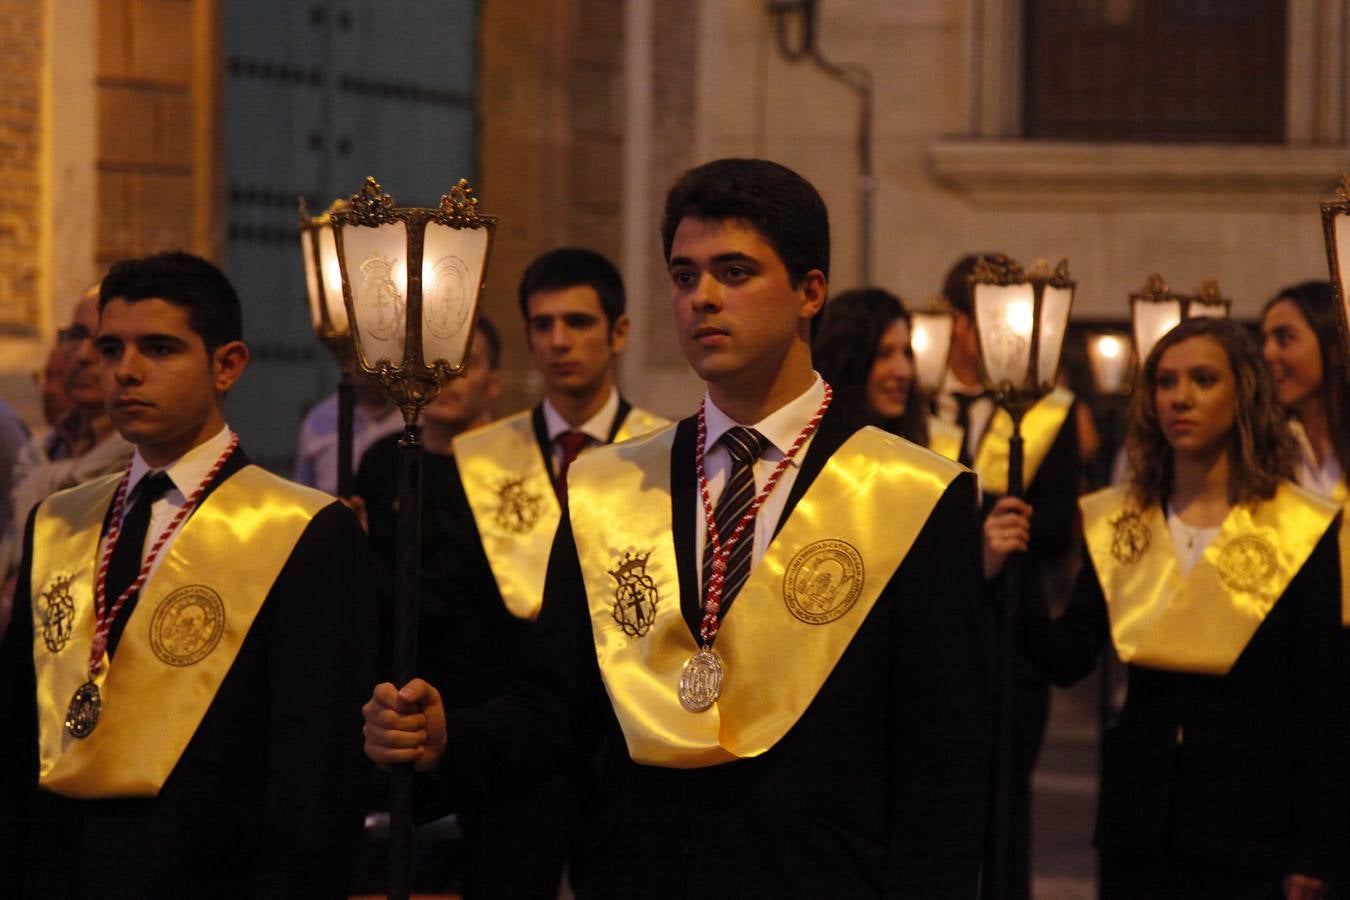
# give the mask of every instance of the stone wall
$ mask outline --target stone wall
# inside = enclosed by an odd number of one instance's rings
[[[40,325],[39,280],[41,181],[41,128],[45,22],[43,6],[28,0],[0,0],[0,331],[21,334],[36,332]]]

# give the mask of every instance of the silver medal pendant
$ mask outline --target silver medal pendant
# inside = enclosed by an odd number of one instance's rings
[[[70,702],[64,724],[68,732],[77,739],[82,739],[91,734],[98,722],[101,711],[101,696],[97,685],[91,680],[80,686],[75,692]]]
[[[704,647],[691,657],[686,663],[681,673],[678,692],[681,705],[690,712],[702,712],[710,708],[719,698],[725,672],[720,656],[710,648]]]

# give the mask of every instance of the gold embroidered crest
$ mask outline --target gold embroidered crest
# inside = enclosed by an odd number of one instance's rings
[[[1114,528],[1111,545],[1111,554],[1121,563],[1130,564],[1139,560],[1148,549],[1150,542],[1150,532],[1140,513],[1132,509],[1126,509],[1109,521]]]
[[[41,634],[48,651],[54,653],[61,651],[67,644],[72,636],[74,616],[74,602],[69,590],[72,580],[70,576],[57,576],[45,591],[40,596],[43,618]]]
[[[1275,573],[1277,566],[1277,558],[1275,548],[1265,539],[1252,535],[1245,535],[1237,538],[1224,547],[1218,558],[1218,568],[1221,579],[1232,590],[1248,593],[1258,593]]]
[[[853,606],[861,591],[864,573],[863,560],[856,548],[841,540],[827,539],[811,543],[796,553],[790,561],[783,578],[783,597],[789,611],[800,621],[810,624],[827,624],[840,618]]]
[[[497,491],[498,505],[494,515],[495,522],[502,530],[514,534],[525,534],[532,530],[539,519],[543,509],[543,497],[526,489],[526,477],[506,479],[500,483]]]
[[[639,554],[626,553],[619,561],[615,568],[607,572],[616,580],[615,597],[612,615],[623,631],[633,637],[643,637],[650,629],[655,619],[659,592],[654,580],[646,571],[646,564],[650,556],[650,552]]]
[[[195,664],[205,658],[219,643],[225,628],[225,611],[223,602],[217,592],[204,585],[188,585],[172,592],[157,606],[150,628],[151,647],[158,658],[169,665],[181,667]]]

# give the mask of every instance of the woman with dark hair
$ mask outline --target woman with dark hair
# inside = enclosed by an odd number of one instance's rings
[[[841,292],[826,305],[812,347],[813,361],[822,378],[834,388],[837,401],[847,405],[860,419],[920,445],[928,444],[927,409],[916,377],[910,340],[911,318],[898,297],[881,288],[864,288]]]
[[[1312,898],[1321,896],[1342,867],[1347,819],[1345,661],[1339,625],[1338,570],[1336,539],[1338,506],[1293,484],[1295,449],[1275,397],[1275,386],[1250,335],[1234,321],[1204,317],[1187,319],[1161,339],[1149,354],[1133,401],[1127,438],[1129,483],[1081,498],[1087,560],[1066,611],[1052,622],[1044,603],[1033,598],[1023,613],[1021,640],[1027,656],[1056,684],[1070,685],[1090,672],[1108,639],[1128,667],[1128,695],[1117,721],[1104,735],[1097,832],[1103,898]]]

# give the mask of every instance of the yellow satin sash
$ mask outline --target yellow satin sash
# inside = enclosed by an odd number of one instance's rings
[[[657,430],[671,424],[671,420],[650,412],[631,406],[627,415],[616,431],[614,437],[614,443],[626,441]]]
[[[952,461],[959,461],[962,442],[964,438],[964,431],[954,424],[936,417],[931,417],[928,421],[929,439],[928,448],[934,452]]]
[[[1226,675],[1329,527],[1339,509],[1333,503],[1292,484],[1282,483],[1273,498],[1253,506],[1235,505],[1189,575],[1183,578],[1163,511],[1156,505],[1140,512],[1131,504],[1126,487],[1109,488],[1080,498],[1087,546],[1106,600],[1114,645],[1122,661],[1166,670]]]
[[[678,769],[708,766],[765,753],[797,722],[843,654],[951,481],[965,469],[924,449],[874,428],[858,430],[829,460],[749,576],[719,630],[715,646],[727,670],[719,701],[703,713],[685,711],[676,694],[683,666],[698,648],[682,615],[671,518],[670,455],[676,429],[672,427],[637,440],[593,451],[573,465],[569,479],[570,517],[585,584],[599,668],[634,762]]]
[[[524,411],[456,437],[453,448],[460,476],[488,561],[505,606],[516,619],[535,620],[541,606],[549,552],[562,514],[549,470],[535,435],[531,411]],[[659,417],[632,407],[616,434],[616,440],[624,440],[668,423]]]
[[[1020,430],[1023,438],[1024,486],[1031,484],[1065,423],[1074,400],[1074,394],[1066,388],[1056,387],[1032,407],[1023,417]],[[991,418],[989,425],[980,441],[972,466],[979,476],[981,488],[986,493],[1001,495],[1008,493],[1009,441],[1014,430],[1011,416],[1004,410],[998,407]]]
[[[285,481],[255,466],[246,466],[217,487],[184,524],[143,589],[110,665],[106,657],[97,681],[103,709],[94,733],[80,740],[69,735],[63,723],[72,695],[85,680],[94,631],[93,586],[102,525],[121,472],[52,496],[40,508],[34,523],[32,578],[33,645],[39,716],[39,783],[47,791],[78,799],[157,795],[204,717],[276,578],[314,514],[334,501],[328,495]]]

